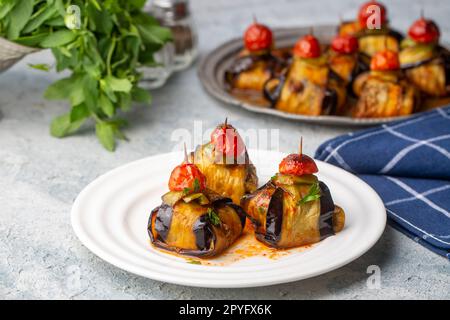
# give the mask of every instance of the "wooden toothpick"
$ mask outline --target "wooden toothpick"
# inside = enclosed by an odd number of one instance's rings
[[[302,156],[303,141],[303,137],[300,138],[299,151],[299,155]]]
[[[184,159],[186,163],[190,163],[189,160],[188,156],[187,151],[186,143],[184,141]]]

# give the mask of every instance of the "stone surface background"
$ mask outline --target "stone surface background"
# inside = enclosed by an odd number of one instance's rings
[[[41,95],[48,84],[64,75],[53,73],[48,74],[28,68],[27,63],[52,62],[50,53],[45,51],[28,57],[0,76],[0,195],[0,299],[53,299],[60,298],[83,299],[101,298],[114,299],[290,299],[313,298],[318,299],[401,298],[450,298],[450,268],[447,260],[431,252],[389,227],[374,248],[357,260],[335,271],[311,279],[288,284],[252,289],[206,289],[186,287],[157,282],[127,273],[101,260],[85,248],[74,235],[70,223],[70,210],[74,199],[84,186],[101,174],[115,167],[140,158],[172,150],[176,144],[170,138],[174,128],[192,129],[194,120],[202,120],[204,127],[212,127],[227,116],[239,128],[280,128],[280,149],[287,152],[295,148],[300,134],[305,138],[305,152],[312,154],[319,144],[327,139],[349,131],[345,128],[309,125],[254,114],[224,105],[210,98],[202,89],[196,75],[195,67],[172,77],[165,87],[153,93],[154,101],[151,107],[136,106],[126,117],[133,125],[125,132],[130,139],[130,143],[121,143],[115,153],[108,153],[101,148],[89,126],[78,135],[60,140],[48,136],[48,125],[53,117],[66,111],[67,103],[45,101]],[[344,18],[352,18],[362,1],[339,1],[325,0],[305,1],[283,0],[272,1],[194,0],[192,6],[200,34],[200,56],[204,55],[225,40],[240,35],[255,14],[259,20],[272,26],[286,26],[337,23],[339,13]],[[450,3],[446,0],[436,1],[386,0],[392,24],[403,31],[419,15],[420,9],[424,5],[426,15],[436,20],[446,41],[450,40]],[[381,289],[371,290],[367,288],[367,267],[373,263],[381,267]]]

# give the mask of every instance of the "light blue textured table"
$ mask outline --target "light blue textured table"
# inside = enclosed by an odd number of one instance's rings
[[[429,251],[389,227],[374,248],[357,260],[335,271],[310,279],[288,284],[252,289],[206,289],[185,287],[157,282],[130,274],[104,262],[86,249],[75,236],[70,225],[70,211],[73,200],[84,186],[101,174],[115,167],[146,156],[171,151],[176,143],[169,138],[175,128],[192,130],[194,120],[202,120],[204,127],[212,127],[227,116],[237,127],[252,128],[280,129],[280,150],[288,152],[297,147],[297,139],[301,134],[305,140],[305,152],[312,154],[317,146],[327,139],[349,131],[344,128],[334,128],[303,124],[254,114],[223,105],[209,97],[202,89],[194,68],[172,77],[164,88],[155,92],[153,106],[146,108],[138,106],[126,117],[133,125],[126,132],[131,141],[120,145],[114,154],[102,150],[89,127],[78,135],[62,140],[51,138],[48,133],[48,125],[52,117],[64,112],[67,107],[66,103],[45,101],[41,94],[49,83],[62,76],[54,73],[48,74],[29,69],[27,63],[51,62],[51,55],[46,51],[28,57],[8,71],[0,75],[0,112],[4,115],[0,122],[0,299],[25,298],[71,298],[78,299],[101,298],[130,299],[287,299],[310,298],[320,299],[397,298],[450,298],[450,265],[447,260]],[[255,13],[259,20],[272,26],[287,26],[337,23],[339,13],[345,18],[352,18],[361,1],[302,1],[286,0],[278,1],[195,0],[192,4],[200,35],[200,54],[203,55],[225,40],[240,35]],[[425,14],[437,20],[446,41],[450,39],[449,1],[403,1],[386,1],[393,26],[403,30],[419,15],[421,3],[425,3]],[[372,264],[381,268],[381,288],[371,290],[366,283],[369,276],[367,269]]]

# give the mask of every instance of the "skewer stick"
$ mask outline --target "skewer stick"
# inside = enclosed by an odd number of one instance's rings
[[[228,123],[227,122],[228,119],[227,116],[224,122],[224,125],[226,129]]]
[[[299,151],[299,155],[302,156],[303,141],[303,137],[300,138]]]
[[[186,143],[184,141],[184,160],[186,163],[190,163],[189,160],[188,156],[187,151]]]

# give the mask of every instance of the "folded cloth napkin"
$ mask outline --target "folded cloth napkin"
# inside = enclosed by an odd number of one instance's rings
[[[450,106],[415,115],[405,120],[394,122],[370,129],[347,134],[328,141],[321,145],[316,152],[315,158],[341,167],[358,175],[376,190],[385,204],[390,225],[429,249],[450,259]]]

